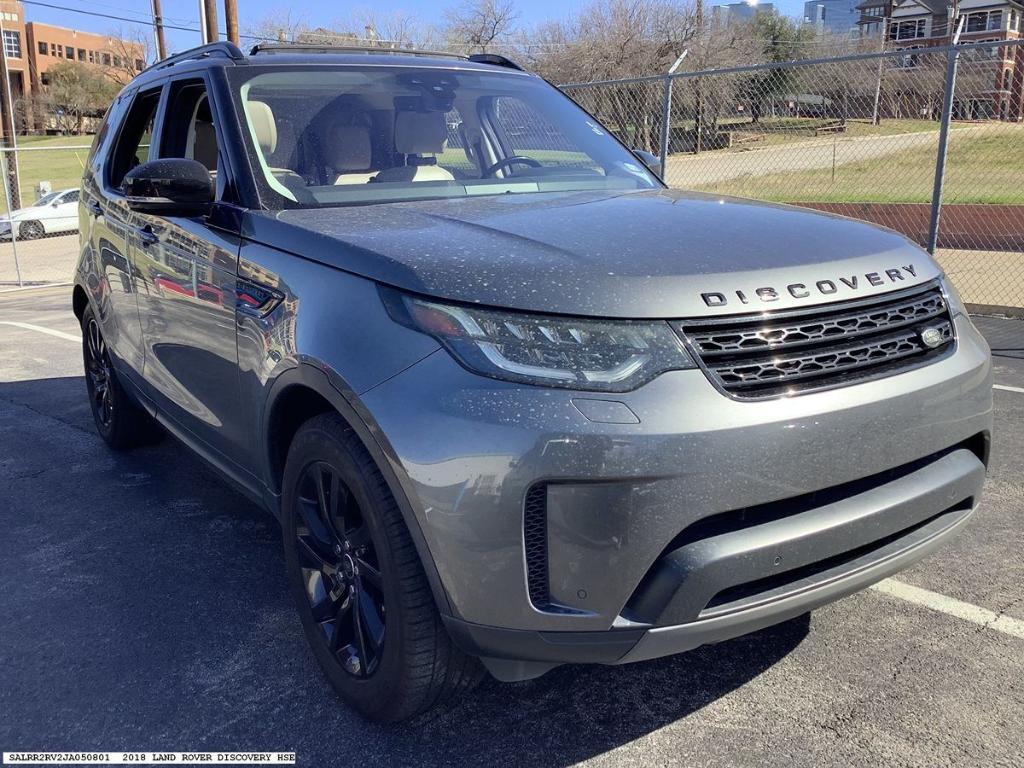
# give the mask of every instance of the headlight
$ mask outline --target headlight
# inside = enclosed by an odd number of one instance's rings
[[[680,340],[665,321],[610,321],[548,316],[449,304],[403,294],[382,287],[381,292],[390,314],[398,322],[433,336],[464,366],[474,372],[494,378],[538,385],[607,392],[632,391],[665,371],[695,367]]]
[[[967,309],[959,293],[947,276],[943,275],[941,282],[943,290],[951,316],[961,315],[967,317],[968,313]]]

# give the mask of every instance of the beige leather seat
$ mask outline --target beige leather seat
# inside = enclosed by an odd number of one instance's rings
[[[452,181],[455,177],[447,170],[436,165],[436,157],[424,157],[442,152],[447,138],[447,129],[444,113],[439,111],[423,112],[401,111],[395,115],[394,143],[396,151],[406,156],[407,165],[383,170],[378,173],[375,180],[379,182],[424,181]]]
[[[377,171],[371,169],[372,161],[372,150],[370,129],[364,125],[350,125],[336,124],[331,127],[325,152],[328,164],[337,175],[334,185],[365,184],[377,175]]]
[[[278,138],[277,124],[270,106],[264,102],[258,101],[248,101],[247,110],[256,138],[265,158],[269,157],[276,150]]]

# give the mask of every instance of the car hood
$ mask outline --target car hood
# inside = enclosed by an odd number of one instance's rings
[[[940,270],[924,251],[899,234],[845,218],[792,207],[674,190],[616,193],[599,192],[522,194],[257,213],[246,217],[245,237],[409,291],[446,299],[532,311],[607,317],[678,318],[790,307],[868,296],[914,285],[938,277]]]

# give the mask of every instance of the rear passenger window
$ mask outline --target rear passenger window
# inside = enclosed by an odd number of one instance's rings
[[[148,159],[157,109],[160,99],[160,88],[136,95],[122,126],[117,142],[114,147],[108,169],[107,182],[110,187],[116,189],[120,187],[124,177],[130,170]]]

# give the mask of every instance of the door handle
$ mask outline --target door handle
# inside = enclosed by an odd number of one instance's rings
[[[89,213],[95,217],[99,217],[103,215],[103,210],[101,206],[98,201],[92,200],[86,201],[86,208]]]
[[[160,240],[153,230],[151,226],[147,225],[138,230],[140,240],[143,247],[148,247],[157,244]]]

